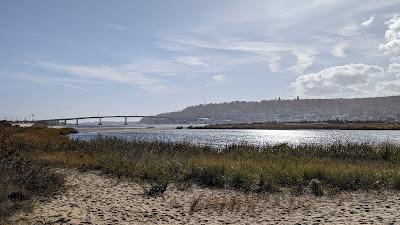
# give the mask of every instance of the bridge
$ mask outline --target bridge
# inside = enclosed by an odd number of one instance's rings
[[[96,119],[100,120],[98,125],[102,125],[102,119],[109,118],[124,118],[124,125],[128,125],[128,118],[146,118],[165,119],[169,119],[182,120],[187,121],[188,119],[158,116],[154,116],[136,115],[126,115],[128,116],[122,115],[118,115],[116,116],[94,116],[80,117],[60,118],[49,119],[41,120],[36,120],[32,122],[43,123],[50,123],[55,125],[62,124],[66,125],[68,120],[69,121],[75,121],[75,125],[79,127],[79,120],[90,119]]]

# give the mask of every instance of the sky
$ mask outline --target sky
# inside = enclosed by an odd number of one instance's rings
[[[400,1],[396,0],[227,0],[84,0],[38,0],[34,1],[0,0],[0,118],[23,118],[34,114],[36,119],[99,115],[153,115],[159,113],[180,110],[191,105],[236,101],[257,101],[279,98],[344,98],[400,95]]]

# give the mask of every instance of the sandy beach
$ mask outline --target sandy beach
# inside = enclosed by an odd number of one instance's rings
[[[318,197],[308,194],[298,196],[287,193],[270,194],[266,195],[252,194],[246,194],[230,190],[212,189],[192,187],[182,191],[173,186],[169,187],[166,193],[160,197],[149,197],[144,195],[142,186],[127,180],[106,176],[94,171],[80,172],[70,169],[59,169],[58,172],[66,175],[68,189],[61,194],[50,198],[36,199],[33,212],[22,212],[11,218],[11,224],[397,224],[400,219],[400,193],[387,191],[383,192],[347,192],[334,195]]]

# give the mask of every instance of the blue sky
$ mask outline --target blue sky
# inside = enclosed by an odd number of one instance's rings
[[[187,106],[204,103],[243,100],[258,100],[280,98],[293,98],[298,95],[302,98],[322,98],[400,95],[400,2],[396,0],[306,0],[302,1],[262,0],[215,0],[113,1],[90,0],[82,1],[40,0],[34,1],[0,0],[0,117],[22,117],[34,113],[36,118],[44,118],[106,114],[153,114],[182,109]]]

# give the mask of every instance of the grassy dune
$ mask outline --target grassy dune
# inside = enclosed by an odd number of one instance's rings
[[[27,129],[15,128],[14,133],[2,139],[2,161],[0,169],[3,174],[12,163],[4,162],[4,158],[21,162],[29,162],[25,174],[11,173],[10,178],[17,181],[0,181],[2,190],[15,189],[13,186],[30,176],[36,184],[41,178],[46,180],[39,182],[48,193],[58,190],[62,183],[60,178],[46,168],[50,166],[78,168],[82,170],[100,170],[107,174],[129,177],[135,181],[143,184],[146,193],[150,195],[158,195],[163,193],[170,183],[174,183],[180,188],[186,188],[192,184],[196,184],[207,187],[224,188],[230,188],[248,192],[273,192],[289,189],[296,193],[310,190],[317,194],[321,194],[325,191],[342,191],[379,189],[393,189],[400,190],[400,147],[388,144],[379,145],[365,144],[335,144],[327,146],[313,145],[307,145],[292,147],[284,144],[280,145],[267,145],[259,147],[248,145],[231,145],[219,150],[206,146],[198,146],[187,143],[175,143],[128,141],[110,138],[87,141],[73,141],[62,135],[74,131],[44,128],[33,128]],[[5,201],[9,201],[11,192],[1,192],[0,202],[3,206]],[[21,194],[28,190],[29,180],[27,185],[20,186]],[[39,194],[33,191],[24,195],[29,197]]]
[[[223,149],[216,149],[206,146],[198,146],[187,143],[175,143],[128,141],[116,139],[98,139],[86,142],[66,140],[58,140],[59,136],[55,135],[35,145],[36,151],[29,153],[26,157],[50,164],[77,167],[83,169],[98,169],[107,173],[131,177],[137,181],[153,184],[157,186],[165,186],[170,183],[195,183],[209,187],[232,188],[247,191],[263,192],[276,191],[283,187],[294,188],[306,188],[312,179],[318,179],[322,185],[328,188],[340,190],[379,189],[395,189],[400,188],[400,147],[388,144],[379,145],[365,144],[335,144],[327,146],[315,145],[305,145],[294,147],[286,145],[267,145],[259,147],[248,145],[234,145],[228,146]]]
[[[326,147],[307,145],[309,146],[292,147],[285,145],[259,147],[244,145],[233,145],[221,150],[184,143],[178,144],[154,142],[130,142],[114,139],[100,139],[83,143],[75,141],[59,144],[54,142],[41,147],[44,151],[37,155],[38,159],[53,164],[76,167],[84,169],[98,169],[112,174],[128,176],[140,182],[144,181],[156,186],[164,186],[172,182],[177,183],[196,183],[207,187],[232,188],[245,191],[266,192],[276,191],[283,187],[292,188],[304,188],[308,186],[311,180],[316,179],[325,187],[338,190],[378,189],[400,189],[400,148],[392,145],[373,146],[369,145],[334,145]]]

